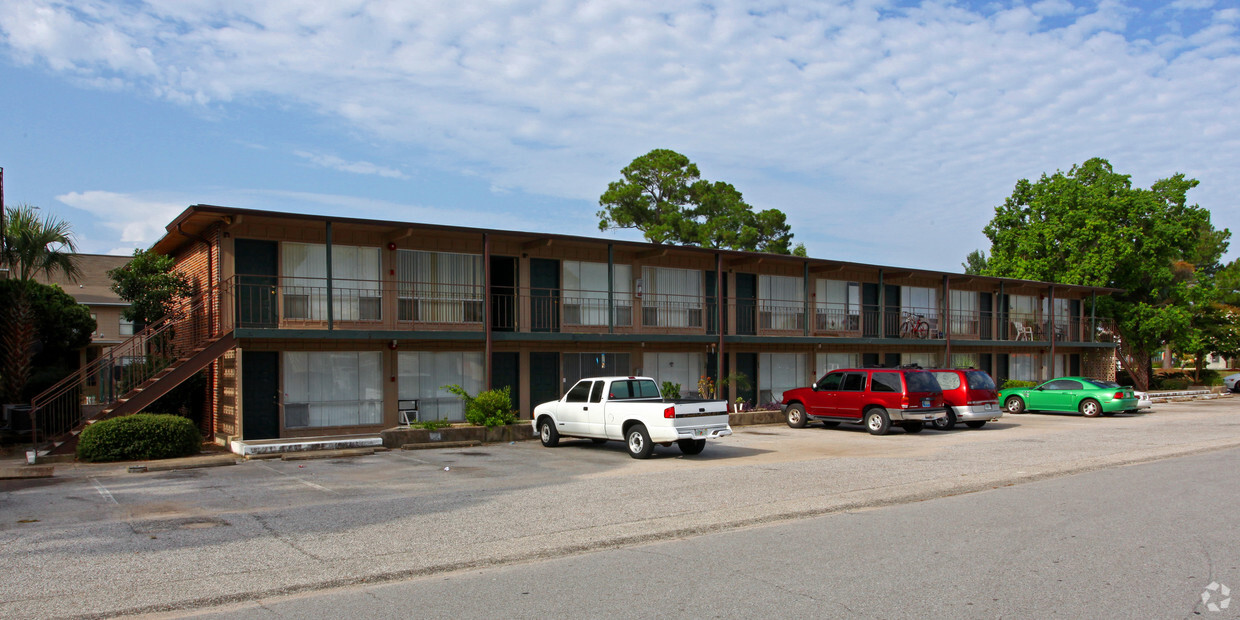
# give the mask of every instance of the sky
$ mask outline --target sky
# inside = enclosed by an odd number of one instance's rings
[[[639,231],[598,232],[598,197],[631,160],[657,147],[677,150],[697,164],[704,179],[732,183],[756,209],[780,209],[812,257],[958,272],[969,251],[990,246],[981,231],[1020,178],[1034,179],[1101,156],[1141,188],[1179,172],[1200,180],[1189,201],[1211,210],[1215,227],[1238,228],[1240,208],[1240,0],[974,2],[883,0],[784,2],[486,1],[455,3],[408,0],[3,0],[0,4],[0,157],[7,205],[32,204],[71,223],[83,252],[124,254],[152,245],[175,215],[195,204],[641,240]],[[1226,257],[1240,256],[1240,238]]]

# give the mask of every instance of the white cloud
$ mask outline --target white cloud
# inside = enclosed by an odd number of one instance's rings
[[[127,85],[176,102],[213,108],[270,102],[307,107],[371,139],[433,153],[437,165],[485,178],[492,187],[592,201],[628,161],[654,147],[675,148],[698,162],[708,178],[732,181],[757,206],[783,209],[813,253],[834,257],[834,245],[815,240],[819,233],[856,230],[862,244],[897,262],[925,262],[919,246],[926,235],[960,236],[980,229],[1015,181],[1103,155],[1144,185],[1179,170],[1204,181],[1193,198],[1216,210],[1216,222],[1240,217],[1232,196],[1240,192],[1240,50],[1226,10],[1215,12],[1214,27],[1193,34],[1159,30],[1155,39],[1128,39],[1126,33],[1143,12],[1115,0],[1075,8],[1062,0],[1048,0],[982,14],[951,3],[927,2],[904,9],[881,2],[797,2],[758,9],[746,2],[636,4],[617,0],[487,3],[344,1],[149,0],[141,5],[83,0],[70,7],[52,0],[6,0],[0,7],[0,43],[13,57],[82,79]],[[387,166],[338,158],[309,149],[298,155],[317,166],[402,179],[415,163],[400,161]],[[1052,16],[1068,23],[1049,29],[1042,22]],[[1204,3],[1181,0],[1181,8],[1207,8]]]
[[[103,191],[68,192],[55,198],[66,205],[88,212],[94,216],[105,229],[112,231],[115,237],[91,243],[92,245],[121,243],[131,244],[125,253],[131,253],[133,248],[147,247],[165,233],[167,224],[185,208],[188,204],[153,200],[132,195]]]
[[[294,154],[299,157],[305,159],[318,166],[357,174],[376,175],[388,178],[402,179],[409,179],[408,175],[397,169],[381,166],[365,161],[350,162],[335,156],[296,150]]]

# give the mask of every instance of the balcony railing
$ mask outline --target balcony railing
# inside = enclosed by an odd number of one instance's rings
[[[606,290],[523,287],[493,287],[489,295],[481,285],[422,282],[386,282],[335,278],[329,288],[325,279],[259,276],[239,276],[223,288],[224,320],[242,328],[327,329],[329,324],[338,329],[437,330],[483,331],[488,307],[491,330],[517,332],[718,334],[717,299],[700,295],[612,293],[610,301]],[[1045,314],[954,309],[945,314],[933,307],[880,308],[876,306],[816,301],[725,298],[722,330],[729,335],[809,336],[837,338],[943,339],[976,340],[1049,341],[1052,330],[1057,343],[1112,339],[1114,331],[1100,318],[1098,333],[1090,334],[1090,318],[1057,316],[1052,329]]]

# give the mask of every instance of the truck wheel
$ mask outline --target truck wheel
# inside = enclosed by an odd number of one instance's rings
[[[804,428],[808,421],[806,412],[803,406],[799,404],[793,404],[788,407],[786,411],[786,419],[787,425],[793,428]]]
[[[1084,399],[1079,406],[1079,411],[1086,417],[1098,417],[1102,412],[1100,404],[1095,399]]]
[[[867,411],[865,415],[865,424],[871,435],[885,435],[888,431],[891,425],[889,416],[884,408],[876,407]]]
[[[915,421],[911,422],[906,422],[902,425],[906,433],[913,434],[920,433],[924,428],[924,423],[919,421]]]
[[[697,455],[701,453],[705,447],[706,441],[705,439],[677,439],[677,444],[684,455]]]
[[[947,415],[942,418],[939,418],[933,421],[932,425],[935,430],[945,431],[952,430],[957,423],[957,419],[956,415],[951,407],[946,408]]]
[[[539,435],[541,443],[546,447],[556,447],[559,442],[559,432],[555,429],[553,421],[549,418],[545,418],[540,422],[539,429]]]
[[[981,428],[986,424],[986,420],[980,421],[969,421],[965,422],[966,426],[970,428],[976,429]]]
[[[638,459],[643,459],[647,458],[652,454],[654,445],[651,441],[647,430],[645,426],[640,424],[636,424],[629,429],[626,434],[626,443],[631,457]]]
[[[1020,397],[1012,396],[1007,399],[1004,404],[1007,411],[1012,414],[1021,414],[1025,412],[1025,403]]]

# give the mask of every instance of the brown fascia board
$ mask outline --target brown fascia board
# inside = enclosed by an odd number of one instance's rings
[[[231,215],[284,218],[400,229],[416,226],[421,229],[445,232],[483,234],[511,237],[527,238],[527,243],[531,241],[579,243],[594,244],[599,242],[598,238],[549,233],[488,229],[402,221],[368,219],[196,204],[188,207],[167,226],[168,233],[153,245],[151,249],[164,253],[174,250],[189,238],[177,230],[177,224],[184,224],[195,214],[213,214],[220,218]],[[824,259],[798,257],[787,255],[633,241],[615,240],[607,243],[638,253],[660,254],[664,252],[682,252],[714,256],[719,254],[726,260],[761,260],[765,262],[779,261],[815,265],[838,266],[863,270],[888,270],[922,276],[972,277],[976,280],[1044,288],[1052,285],[1062,289],[1107,294],[1123,292],[1124,289],[1065,284],[988,276],[970,276],[966,274]],[[181,241],[167,247],[173,236],[180,237]]]

